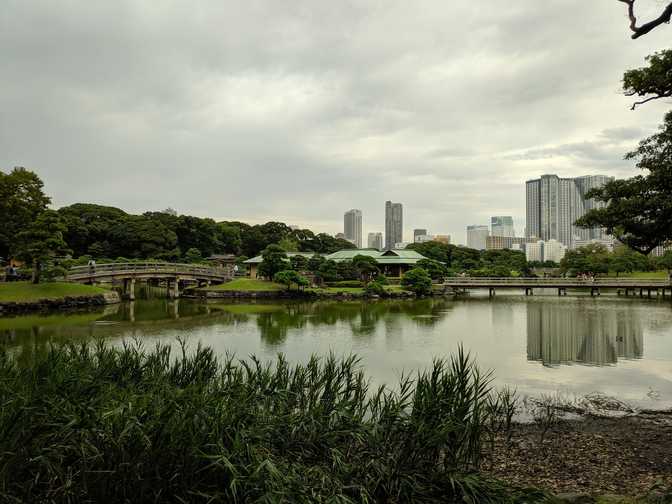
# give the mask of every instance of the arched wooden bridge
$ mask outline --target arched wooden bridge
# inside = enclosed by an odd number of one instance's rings
[[[523,289],[526,295],[532,295],[535,289],[557,289],[558,295],[566,295],[568,289],[589,291],[592,296],[599,296],[602,290],[607,289],[617,290],[618,294],[646,296],[651,297],[653,293],[665,297],[668,292],[672,295],[672,282],[668,279],[626,278],[618,278],[610,277],[590,279],[566,278],[536,278],[514,277],[448,277],[439,286],[446,290],[465,291],[472,289],[488,289],[490,296],[494,296],[497,289]]]
[[[66,277],[66,281],[91,284],[101,282],[111,282],[118,281],[123,282],[123,293],[132,300],[134,295],[135,282],[152,280],[165,281],[167,286],[169,296],[175,298],[179,297],[180,289],[180,283],[195,283],[199,285],[208,285],[212,283],[222,283],[232,279],[232,272],[225,268],[212,267],[199,265],[161,262],[131,262],[127,263],[115,263],[97,264],[93,266],[77,266],[70,269]]]

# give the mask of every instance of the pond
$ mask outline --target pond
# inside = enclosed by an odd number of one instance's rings
[[[241,359],[253,355],[268,360],[283,352],[291,362],[305,361],[313,354],[357,355],[375,384],[397,382],[401,374],[428,367],[434,358],[446,358],[461,344],[476,357],[481,368],[493,370],[495,384],[513,386],[524,396],[558,392],[570,398],[598,391],[641,407],[659,409],[672,407],[672,305],[671,301],[609,297],[499,296],[493,299],[477,295],[464,299],[430,299],[407,301],[346,302],[204,303],[184,299],[171,301],[161,299],[143,300],[108,307],[100,311],[7,318],[0,318],[0,344],[28,364],[33,353],[47,350],[49,342],[80,341],[102,338],[114,344],[133,338],[149,347],[161,342],[177,346],[179,336],[193,347],[200,342],[221,354],[232,353]]]

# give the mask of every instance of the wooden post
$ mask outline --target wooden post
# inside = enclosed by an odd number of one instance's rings
[[[135,300],[135,278],[131,278],[128,283],[129,284],[128,293],[128,299],[132,301]]]

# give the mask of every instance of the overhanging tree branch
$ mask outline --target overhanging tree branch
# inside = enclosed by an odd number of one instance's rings
[[[634,8],[635,0],[617,0],[628,5],[628,14],[630,22],[630,28],[633,33],[632,39],[636,39],[646,34],[663,23],[669,23],[672,17],[672,2],[669,3],[660,16],[655,19],[645,23],[638,27],[637,24],[637,19],[634,12]]]

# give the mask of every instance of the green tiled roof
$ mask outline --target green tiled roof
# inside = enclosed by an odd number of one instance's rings
[[[384,251],[380,251],[376,249],[346,249],[324,256],[328,260],[332,260],[336,262],[351,261],[355,256],[360,255],[372,257],[380,264],[414,264],[426,257],[413,250],[407,249],[396,249]],[[309,252],[288,252],[286,256],[290,257],[300,255],[309,258],[315,255],[315,253]],[[262,260],[262,255],[243,261],[247,264],[259,264]]]
[[[317,254],[313,252],[287,252],[286,254],[288,258],[295,256],[302,256],[308,258],[308,259]],[[256,264],[261,263],[263,259],[261,255],[259,255],[244,261],[244,264]],[[323,255],[322,253],[317,255]]]

